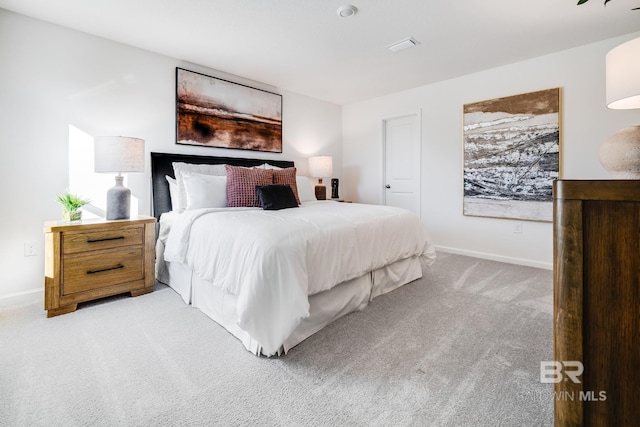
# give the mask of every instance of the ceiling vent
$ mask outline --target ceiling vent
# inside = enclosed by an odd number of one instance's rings
[[[390,50],[395,53],[400,51],[405,50],[419,44],[419,42],[415,39],[412,37],[408,37],[410,38],[407,38],[392,44],[386,47]]]

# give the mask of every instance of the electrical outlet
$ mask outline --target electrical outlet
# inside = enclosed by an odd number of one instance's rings
[[[515,222],[513,232],[519,234],[520,234],[523,232],[522,229],[523,225],[522,222]]]
[[[38,254],[36,241],[25,241],[24,244],[24,256],[26,257],[35,256]]]

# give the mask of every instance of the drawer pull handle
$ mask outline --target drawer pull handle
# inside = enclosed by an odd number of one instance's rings
[[[118,266],[103,269],[97,270],[91,270],[87,271],[87,274],[93,274],[119,269],[121,269],[125,267],[121,264],[117,265]]]
[[[118,237],[114,237],[98,239],[93,239],[87,240],[87,243],[91,243],[107,241],[118,240],[125,239],[125,237],[124,236],[120,236]]]

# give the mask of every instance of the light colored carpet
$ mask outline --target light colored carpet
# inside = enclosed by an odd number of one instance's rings
[[[137,298],[117,297],[82,305],[75,313],[47,319],[41,302],[1,310],[0,314],[0,426],[156,425],[405,426],[534,426],[553,425],[552,385],[539,383],[539,361],[552,359],[552,272],[441,253],[437,261],[422,279],[374,300],[366,310],[348,315],[301,343],[282,358],[258,358],[247,352],[237,340],[197,310],[185,305],[177,294],[167,287]]]

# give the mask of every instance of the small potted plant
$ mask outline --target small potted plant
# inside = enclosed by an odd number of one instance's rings
[[[82,217],[81,207],[89,203],[91,201],[87,199],[83,199],[77,195],[67,191],[62,195],[58,195],[57,198],[58,202],[62,205],[62,216],[64,221],[67,222],[80,221]]]

